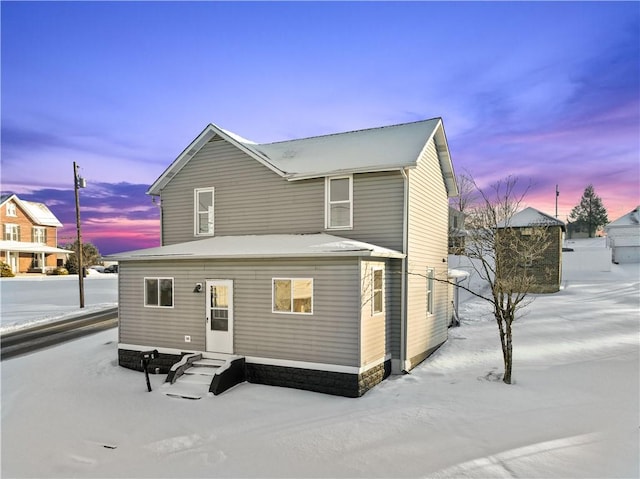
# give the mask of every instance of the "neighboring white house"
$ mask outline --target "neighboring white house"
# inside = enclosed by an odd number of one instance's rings
[[[612,222],[608,224],[605,228],[613,254],[612,257],[614,263],[636,263],[640,262],[640,206],[637,206],[635,209]]]

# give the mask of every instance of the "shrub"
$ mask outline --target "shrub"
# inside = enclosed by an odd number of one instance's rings
[[[11,269],[11,267],[7,264],[1,261],[0,262],[0,277],[14,277],[15,275]]]
[[[67,269],[63,267],[57,267],[53,269],[50,274],[53,275],[68,275],[69,273]]]

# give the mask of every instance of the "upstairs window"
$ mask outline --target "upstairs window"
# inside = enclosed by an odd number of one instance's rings
[[[372,315],[378,314],[383,312],[384,301],[383,290],[383,269],[373,269],[372,272]]]
[[[273,278],[272,283],[273,290],[272,293],[273,299],[272,312],[277,313],[288,313],[309,314],[313,314],[313,279],[309,278],[298,279],[280,278]]]
[[[6,214],[7,216],[16,217],[17,215],[16,207],[15,203],[11,202],[8,202],[6,206]]]
[[[19,225],[9,224],[5,224],[5,226],[4,239],[8,241],[20,241],[20,229]]]
[[[326,178],[325,188],[326,206],[325,221],[327,229],[350,229],[353,225],[353,176],[345,176],[339,177]]]
[[[32,242],[37,243],[45,244],[47,239],[46,230],[46,228],[42,227],[33,227],[32,232]]]
[[[145,300],[144,307],[173,307],[173,278],[144,278]]]
[[[214,188],[206,188],[202,189],[194,189],[194,214],[195,236],[210,236],[214,234]]]

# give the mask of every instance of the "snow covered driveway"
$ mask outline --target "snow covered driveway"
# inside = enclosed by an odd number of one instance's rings
[[[570,280],[558,294],[539,296],[514,327],[514,385],[508,386],[491,378],[503,370],[497,329],[484,304],[472,298],[461,305],[463,325],[450,331],[450,341],[410,374],[390,378],[357,400],[283,388],[244,383],[221,395],[194,401],[170,398],[161,393],[163,376],[151,376],[154,392],[147,393],[143,374],[117,367],[117,331],[109,331],[30,355],[2,362],[2,477],[475,477],[639,477],[639,302],[638,265],[613,266],[611,273],[589,280]]]

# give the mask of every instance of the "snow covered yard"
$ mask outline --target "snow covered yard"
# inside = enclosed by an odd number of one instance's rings
[[[164,376],[151,376],[153,392],[147,393],[143,374],[117,367],[116,329],[2,363],[2,477],[522,477],[639,477],[639,314],[639,265],[613,266],[610,273],[568,280],[558,294],[538,296],[526,315],[514,325],[514,385],[507,386],[493,378],[503,370],[497,328],[485,303],[469,298],[461,305],[462,327],[450,330],[450,341],[410,374],[387,379],[360,399],[349,399],[283,388],[244,383],[219,396],[194,401],[167,397],[162,393]]]
[[[91,271],[84,280],[85,302],[85,311],[79,309],[79,288],[77,275],[59,276],[48,276],[34,275],[0,279],[0,332],[12,330],[43,322],[47,322],[75,315],[79,313],[117,306],[118,301],[117,294],[118,274],[102,274],[96,271]]]

